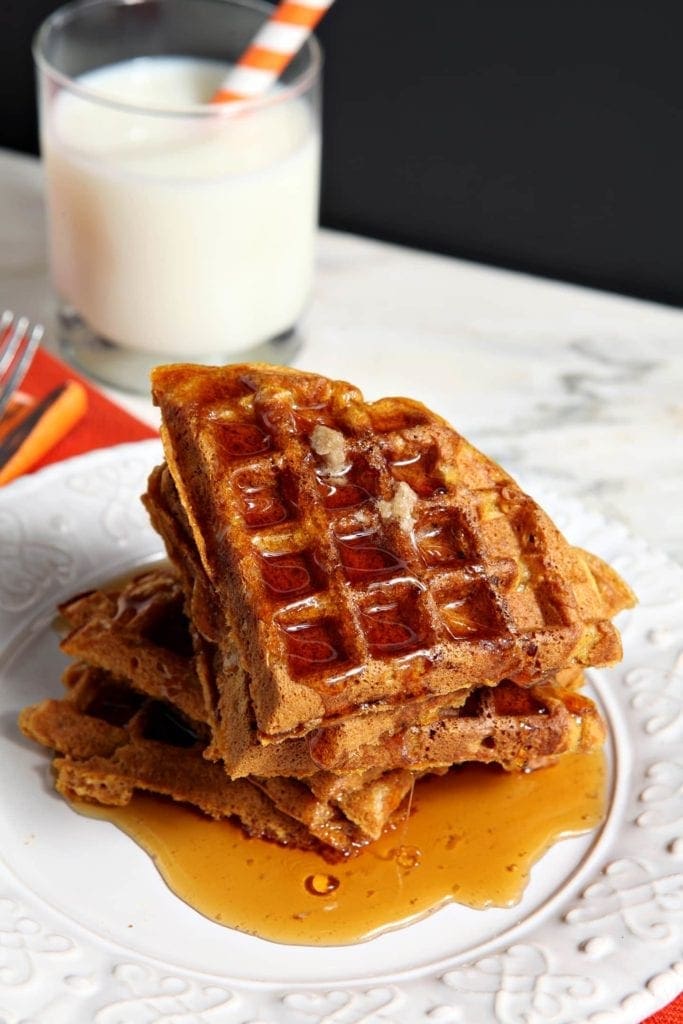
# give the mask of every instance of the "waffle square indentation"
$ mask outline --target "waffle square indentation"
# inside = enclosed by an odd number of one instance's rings
[[[422,559],[427,567],[443,568],[468,564],[477,561],[477,552],[468,531],[464,528],[459,513],[450,510],[436,516],[427,518],[421,522],[415,532],[415,540]]]
[[[406,570],[406,562],[390,548],[381,531],[375,528],[366,530],[343,536],[337,536],[340,556],[345,575],[352,584],[367,585],[376,581],[387,579]]]
[[[291,624],[279,624],[279,628],[284,634],[289,667],[292,675],[298,678],[335,671],[351,662],[344,643],[339,623],[331,617],[324,617],[314,621]]]
[[[446,493],[447,488],[439,469],[440,461],[440,453],[437,444],[420,445],[407,443],[385,453],[391,475],[397,480],[407,483],[420,498],[430,498],[438,494]]]
[[[377,496],[379,492],[379,472],[362,457],[356,457],[342,474],[332,477],[323,471],[316,474],[325,509],[333,513],[358,509]]]
[[[245,525],[250,530],[262,530],[292,521],[297,517],[296,496],[290,481],[282,474],[268,467],[245,467],[232,474],[231,482],[237,505]]]
[[[429,646],[429,630],[422,618],[419,600],[424,589],[417,583],[401,582],[379,587],[373,590],[361,604],[360,609],[362,626],[371,656],[377,658],[400,657]]]
[[[267,454],[273,450],[273,437],[262,427],[248,420],[228,419],[224,420],[214,419],[211,424],[213,437],[219,456],[228,463]]]
[[[465,576],[460,579],[451,581],[441,589],[438,601],[441,617],[448,633],[453,640],[469,640],[496,636],[504,627],[493,593],[487,583],[481,579]]]
[[[543,588],[541,584],[534,586],[527,580],[508,592],[505,596],[505,602],[518,630],[525,632],[542,629],[551,626],[564,624],[558,617],[558,612],[550,602],[543,600]]]
[[[261,554],[259,563],[261,574],[268,597],[275,603],[288,603],[300,600],[324,589],[327,585],[325,577],[310,550],[275,554]]]

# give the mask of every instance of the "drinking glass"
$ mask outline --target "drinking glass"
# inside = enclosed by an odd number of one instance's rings
[[[55,11],[39,29],[33,46],[39,85],[41,148],[45,171],[51,277],[57,298],[60,339],[72,358],[93,375],[119,386],[146,391],[148,370],[157,363],[176,361],[219,363],[253,360],[287,362],[297,344],[295,328],[311,290],[319,192],[321,52],[311,36],[276,85],[267,95],[233,103],[212,104],[207,101],[273,8],[254,0],[79,0]]]

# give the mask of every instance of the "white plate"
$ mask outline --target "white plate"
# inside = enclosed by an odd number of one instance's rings
[[[639,608],[620,617],[626,657],[618,670],[592,674],[592,685],[611,726],[612,792],[608,820],[598,833],[557,844],[535,868],[522,902],[514,909],[479,912],[452,905],[418,923],[357,946],[334,948],[291,947],[268,943],[215,925],[187,907],[167,890],[148,856],[112,825],[76,816],[53,792],[45,754],[19,736],[15,717],[22,706],[57,691],[62,659],[50,626],[55,604],[68,595],[160,556],[160,545],[138,501],[149,469],[160,459],[156,441],[94,452],[28,477],[0,492],[0,995],[0,1020],[5,1024],[309,1024],[437,1024],[637,1022],[673,997],[681,989],[681,913],[683,886],[683,571],[627,534],[623,528],[545,493],[540,481],[523,481],[573,541],[603,555],[622,572],[640,595]]]

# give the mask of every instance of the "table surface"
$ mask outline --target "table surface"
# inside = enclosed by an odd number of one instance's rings
[[[351,376],[370,398],[407,392],[446,415],[463,434],[515,474],[545,478],[560,495],[571,496],[617,520],[683,564],[683,311],[491,268],[329,231],[320,232],[314,299],[301,324],[302,346],[294,364],[340,378]],[[9,307],[47,325],[47,347],[59,352],[47,269],[40,164],[31,158],[0,151],[0,308]],[[156,425],[157,413],[147,398],[104,389],[130,411]],[[416,369],[406,382],[407,355]]]

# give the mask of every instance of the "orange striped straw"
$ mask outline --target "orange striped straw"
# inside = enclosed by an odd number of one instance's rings
[[[303,45],[324,14],[332,4],[333,0],[280,0],[273,13],[258,31],[251,43],[212,98],[211,102],[220,103],[253,98],[266,92],[276,81]]]

